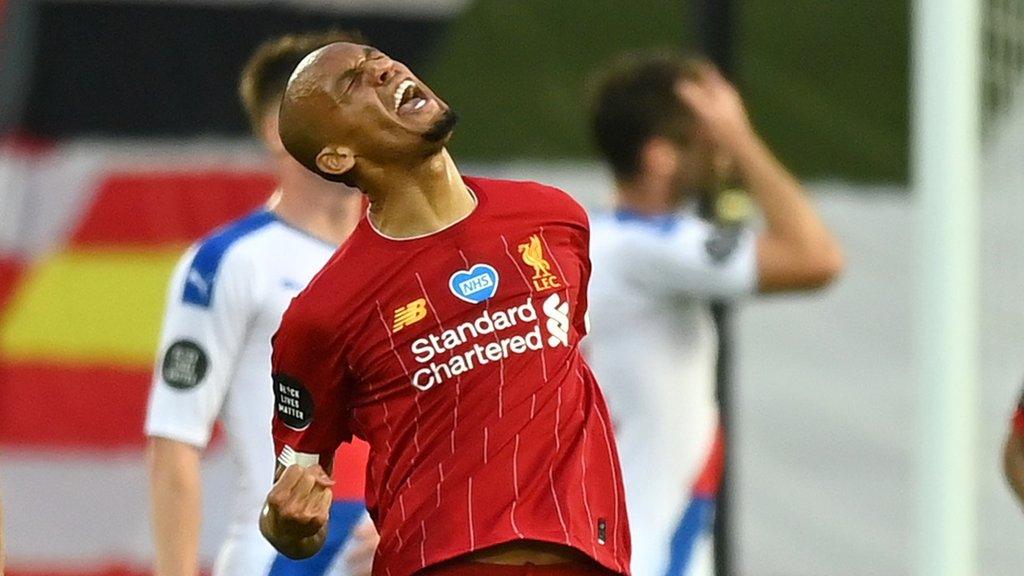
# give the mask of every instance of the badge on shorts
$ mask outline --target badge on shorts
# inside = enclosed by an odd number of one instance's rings
[[[189,390],[201,383],[207,373],[209,365],[208,358],[204,350],[195,342],[188,340],[180,340],[173,343],[165,353],[162,365],[162,378],[168,385],[177,390]]]
[[[492,266],[482,263],[474,264],[469,270],[461,270],[454,273],[450,278],[449,282],[452,293],[458,298],[469,303],[476,304],[483,302],[496,294],[499,280],[498,273]]]
[[[283,374],[274,374],[273,379],[275,398],[275,407],[278,418],[288,427],[297,431],[305,430],[313,421],[314,405],[311,393],[296,379]]]

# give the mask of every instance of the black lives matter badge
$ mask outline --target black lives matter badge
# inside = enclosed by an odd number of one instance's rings
[[[195,342],[188,340],[180,340],[173,343],[165,353],[162,365],[162,378],[171,387],[177,390],[189,390],[200,384],[206,376],[209,366],[209,362],[206,352]]]
[[[283,374],[274,374],[273,383],[275,395],[275,404],[278,417],[286,426],[297,431],[302,431],[312,423],[314,406],[311,394],[298,380]]]

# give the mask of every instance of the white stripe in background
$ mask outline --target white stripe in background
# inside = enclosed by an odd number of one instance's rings
[[[147,466],[142,452],[85,452],[76,454],[5,449],[0,467],[0,482],[4,490],[5,533],[8,565],[11,571],[49,569],[57,571],[80,571],[117,564],[146,571],[151,567],[153,554],[150,534]],[[211,566],[218,547],[225,535],[230,515],[232,466],[223,450],[213,448],[203,460],[203,526],[200,551],[202,565]]]
[[[193,173],[209,169],[249,172],[262,170],[261,156],[255,145],[240,139],[214,139],[198,141],[172,141],[152,139],[132,141],[76,139],[62,142],[47,151],[36,154],[24,154],[9,150],[0,151],[0,236],[0,252],[18,255],[30,260],[56,251],[77,228],[77,223],[85,214],[98,190],[97,185],[104,178],[119,172],[176,171]]]
[[[94,182],[104,174],[106,167],[100,154],[76,153],[68,147],[63,146],[36,155],[7,152],[0,154],[0,211],[0,252],[17,254],[28,259],[49,253],[57,249],[76,228],[76,223],[85,213],[96,191]]]
[[[287,5],[322,13],[334,13],[356,15],[377,15],[431,18],[443,18],[455,16],[468,4],[470,0],[347,0],[341,1],[303,0],[177,0],[177,4],[206,5],[212,6],[245,5],[257,6],[272,4],[276,6]],[[111,3],[138,4],[146,3],[166,3],[168,0],[102,0]],[[82,0],[58,0],[67,3],[81,2]],[[84,0],[96,4],[97,0]]]

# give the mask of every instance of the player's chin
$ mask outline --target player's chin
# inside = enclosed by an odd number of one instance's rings
[[[439,143],[444,144],[449,140],[458,121],[458,115],[451,108],[443,107],[422,134],[424,140],[431,143]]]

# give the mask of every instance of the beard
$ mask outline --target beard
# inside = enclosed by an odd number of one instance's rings
[[[433,126],[424,133],[423,137],[426,141],[434,143],[441,142],[449,137],[458,121],[458,115],[449,107],[436,122]]]

